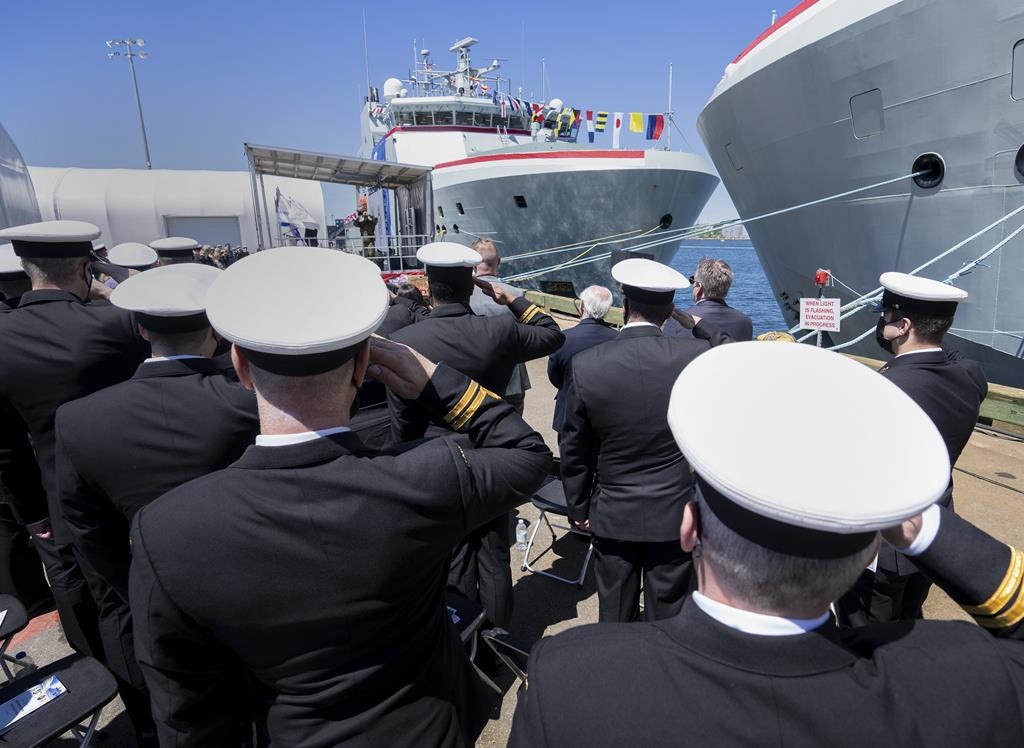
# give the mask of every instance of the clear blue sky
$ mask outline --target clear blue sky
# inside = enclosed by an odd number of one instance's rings
[[[359,142],[359,112],[366,85],[361,13],[366,12],[371,83],[378,87],[389,76],[405,77],[411,64],[413,40],[432,49],[434,62],[448,67],[455,59],[446,49],[464,35],[479,38],[474,63],[505,57],[502,74],[540,99],[540,59],[547,60],[548,93],[579,109],[661,112],[667,108],[667,64],[675,63],[674,102],[677,123],[694,150],[705,153],[695,129],[696,118],[728,63],[767,26],[773,7],[784,13],[795,0],[685,0],[681,2],[551,3],[362,2],[185,0],[108,0],[92,2],[10,0],[4,7],[5,35],[0,50],[0,69],[5,70],[0,118],[29,164],[47,166],[144,167],[141,140],[126,60],[107,60],[106,38],[143,37],[150,57],[137,66],[154,168],[244,169],[243,141],[353,154]],[[721,187],[703,214],[707,221],[736,215]],[[644,147],[640,136],[627,134],[622,145]],[[347,211],[351,206],[329,204],[329,210]],[[684,145],[675,131],[673,148]]]

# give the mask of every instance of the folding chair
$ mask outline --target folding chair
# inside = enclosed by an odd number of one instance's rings
[[[448,612],[464,646],[467,646],[469,659],[477,673],[483,681],[497,692],[501,694],[501,690],[475,663],[478,646],[478,639],[477,634],[485,618],[485,612],[480,605],[454,592],[446,591],[445,598]]]
[[[529,647],[513,637],[508,631],[500,628],[495,628],[480,632],[480,636],[496,655],[514,674],[520,683],[525,683],[527,679],[527,671],[529,651]]]
[[[551,578],[560,582],[582,588],[586,572],[593,553],[593,536],[572,526],[568,519],[568,509],[561,481],[555,477],[550,477],[531,499],[531,503],[539,510],[539,517],[530,536],[523,556],[522,569]],[[549,571],[534,568],[530,561],[530,554],[542,520],[546,524],[552,537],[552,543],[556,538],[554,527],[589,538],[589,544],[586,555],[577,578],[571,579],[557,575]],[[552,524],[549,518],[551,514],[566,518],[566,524]]]
[[[0,735],[0,744],[29,748],[44,745],[69,731],[74,734],[81,748],[87,748],[95,732],[102,710],[117,694],[117,685],[112,675],[95,658],[74,654],[56,661],[29,674],[25,674],[9,682],[0,689],[0,703],[4,703],[55,674],[68,691],[18,721],[6,732]]]
[[[27,613],[21,602],[15,597],[11,595],[0,595],[0,611],[3,611],[3,620],[0,624],[0,668],[10,681],[16,678],[9,667],[10,663],[21,665],[19,661],[6,652],[13,641],[14,636],[25,628],[29,621]]]

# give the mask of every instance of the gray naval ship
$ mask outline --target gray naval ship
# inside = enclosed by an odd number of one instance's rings
[[[913,271],[979,232],[978,236],[919,272],[922,276],[942,280],[970,268],[953,282],[971,295],[958,311],[949,344],[982,363],[992,381],[1024,387],[1024,236],[1014,236],[998,251],[983,257],[1024,224],[1024,212],[999,221],[1024,204],[1024,5],[1018,0],[806,0],[776,22],[732,62],[699,118],[698,129],[743,220],[912,174],[918,176],[746,225],[787,322],[797,325],[799,297],[816,295],[815,270],[825,267],[850,288],[827,288],[826,293],[849,302],[876,289],[882,271]],[[866,307],[849,317],[826,342],[843,345],[872,329],[877,318]],[[883,354],[871,335],[845,350],[878,358]]]
[[[361,156],[433,167],[433,219],[420,223],[433,238],[468,244],[481,237],[493,239],[501,251],[503,276],[520,286],[573,297],[592,283],[609,284],[610,253],[617,250],[641,252],[669,264],[680,246],[679,229],[693,225],[719,182],[710,165],[699,155],[660,149],[613,149],[577,144],[580,117],[566,117],[573,110],[555,99],[536,105],[505,92],[508,84],[496,75],[498,59],[483,67],[472,66],[469,51],[478,41],[469,36],[449,48],[458,57],[456,70],[441,70],[431,62],[429,50],[421,50],[408,79],[388,78],[379,101],[373,94],[363,111]],[[384,216],[383,194],[370,195],[371,213]]]

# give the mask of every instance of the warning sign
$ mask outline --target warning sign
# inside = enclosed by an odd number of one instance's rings
[[[800,298],[800,328],[807,330],[817,330],[833,332],[840,332],[840,298]]]

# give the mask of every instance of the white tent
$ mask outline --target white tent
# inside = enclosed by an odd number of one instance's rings
[[[43,220],[68,219],[88,221],[100,227],[103,241],[109,246],[127,241],[149,242],[166,236],[188,236],[203,244],[243,245],[254,251],[257,247],[256,221],[262,220],[267,236],[278,237],[277,227],[266,227],[266,220],[276,221],[275,215],[255,216],[251,176],[247,171],[163,170],[57,168],[29,166],[29,170]],[[319,183],[306,180],[266,176],[266,189],[272,196],[276,188],[302,204],[320,225],[320,237],[326,237],[323,193]]]

